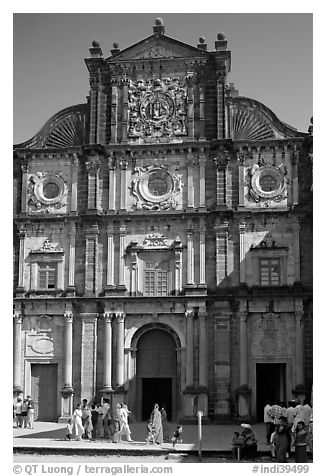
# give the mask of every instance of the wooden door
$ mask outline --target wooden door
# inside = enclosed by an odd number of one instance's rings
[[[56,421],[58,416],[57,413],[57,364],[31,364],[31,396],[35,404],[35,414],[34,416],[35,420],[44,421]]]

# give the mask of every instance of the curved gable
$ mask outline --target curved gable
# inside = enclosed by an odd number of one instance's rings
[[[14,146],[15,149],[20,148],[40,149],[47,148],[64,148],[78,146],[88,143],[88,104],[80,104],[69,107],[62,110],[51,117],[37,134],[27,141]]]
[[[230,138],[233,140],[257,140],[280,139],[285,139],[295,137],[303,137],[308,134],[300,132],[290,126],[280,121],[274,113],[267,107],[258,101],[245,97],[233,97],[228,99],[228,106],[230,130]]]

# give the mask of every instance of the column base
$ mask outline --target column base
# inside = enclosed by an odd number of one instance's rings
[[[117,294],[116,286],[112,285],[106,285],[104,289],[104,291],[105,297],[110,296]]]
[[[19,386],[14,386],[13,389],[13,397],[15,398],[19,396],[19,395],[23,393],[23,389]]]
[[[125,398],[126,392],[123,386],[116,388],[111,395],[112,395],[112,408],[114,409],[117,403],[118,404],[122,405],[121,404],[125,403]]]
[[[74,391],[72,387],[70,386],[65,386],[61,391],[61,414],[58,420],[58,423],[66,423],[71,417],[73,413],[73,399]]]
[[[125,294],[127,290],[126,286],[124,285],[119,285],[116,287],[115,294],[121,295],[125,295]]]
[[[250,412],[250,403],[251,391],[248,387],[247,385],[243,385],[237,390],[238,404],[238,412],[239,418],[248,419],[252,418],[251,417]]]
[[[17,287],[15,291],[15,297],[24,297],[26,292],[25,288],[23,287]]]
[[[76,295],[76,287],[74,286],[68,286],[66,290],[66,296],[69,297],[75,297]]]

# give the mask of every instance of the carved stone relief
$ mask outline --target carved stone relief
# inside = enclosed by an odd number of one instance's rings
[[[176,209],[181,203],[181,189],[182,185],[181,180],[181,175],[174,174],[170,172],[163,166],[155,165],[156,166],[135,167],[133,172],[134,178],[132,181],[130,189],[132,194],[136,197],[137,201],[134,206],[138,209],[155,210],[159,210]]]
[[[282,164],[278,166],[267,165],[263,162],[253,164],[250,168],[247,169],[246,182],[248,189],[248,193],[250,198],[257,203],[260,203],[262,206],[267,207],[273,206],[273,203],[279,203],[287,198],[287,182],[285,178],[287,171],[286,167]]]
[[[138,138],[145,142],[168,142],[171,138],[187,135],[186,119],[187,117],[187,89],[185,80],[179,80],[179,78],[168,78],[158,79],[139,80],[136,82],[130,81],[129,85],[128,106],[128,136],[131,138]]]
[[[27,191],[27,197],[28,211],[31,212],[44,214],[47,213],[66,213],[68,189],[62,177],[58,174],[50,173],[38,172],[30,176]]]

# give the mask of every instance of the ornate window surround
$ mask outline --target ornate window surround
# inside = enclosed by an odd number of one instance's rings
[[[131,281],[130,292],[131,295],[145,295],[145,271],[147,270],[146,263],[158,262],[162,254],[166,254],[166,260],[168,264],[166,271],[168,272],[168,295],[175,294],[179,294],[182,288],[182,251],[183,247],[181,241],[178,236],[175,240],[168,240],[162,233],[150,233],[145,238],[142,245],[135,241],[130,242],[126,249],[126,255],[129,256]],[[142,272],[142,279],[140,279],[140,272]]]
[[[279,259],[280,265],[280,281],[279,286],[287,285],[287,271],[288,251],[288,247],[281,246],[277,246],[270,235],[266,235],[268,236],[261,242],[259,246],[251,246],[250,250],[253,254],[254,276],[253,277],[255,286],[265,286],[260,284],[260,259]]]
[[[36,291],[45,293],[52,292],[57,292],[64,289],[64,250],[54,243],[47,239],[46,239],[43,244],[39,249],[31,251],[29,256],[31,267],[31,291]],[[39,288],[39,272],[42,264],[53,264],[55,268],[55,272],[56,280],[54,289]]]

